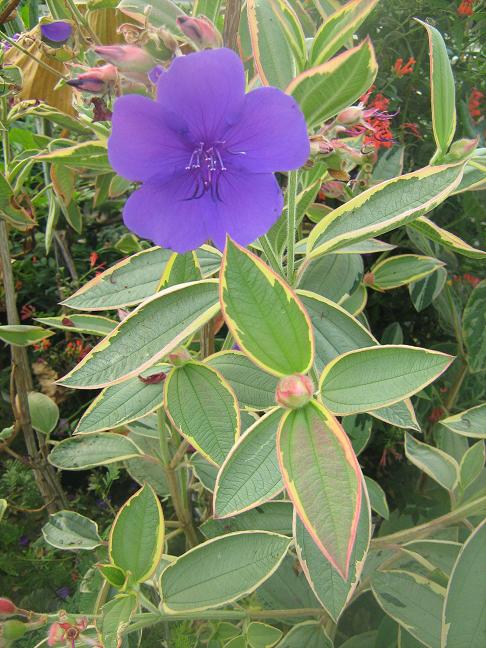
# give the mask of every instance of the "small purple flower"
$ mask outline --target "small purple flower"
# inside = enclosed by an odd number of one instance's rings
[[[64,43],[71,37],[73,29],[71,24],[69,22],[61,21],[57,21],[49,23],[44,23],[40,25],[42,37],[47,40],[56,43]]]
[[[155,101],[141,95],[128,95],[115,100],[113,116],[113,131],[108,143],[110,163],[118,174],[132,181],[142,181],[142,186],[127,201],[123,215],[126,226],[140,236],[179,252],[193,250],[209,239],[222,250],[227,233],[240,244],[246,245],[265,233],[280,216],[283,206],[283,196],[273,172],[299,168],[309,156],[309,144],[304,117],[294,99],[273,87],[258,88],[245,95],[245,73],[240,59],[228,48],[200,52],[177,58],[157,82],[157,97]]]
[[[65,601],[69,598],[71,591],[69,587],[65,586],[62,587],[56,590],[56,593],[59,598]]]
[[[19,545],[22,547],[28,547],[30,544],[30,540],[26,535],[22,535],[19,539]]]

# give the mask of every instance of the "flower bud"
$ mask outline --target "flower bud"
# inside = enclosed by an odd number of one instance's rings
[[[295,375],[287,376],[281,379],[277,385],[275,397],[278,404],[291,409],[299,408],[307,404],[312,398],[314,390],[314,386],[312,381],[308,376],[296,374]]]
[[[453,142],[446,156],[446,161],[451,161],[460,160],[470,155],[476,148],[478,143],[478,138],[474,139],[461,139]]]
[[[92,68],[86,72],[79,74],[77,78],[67,81],[67,84],[83,92],[87,92],[97,94],[106,94],[114,84],[117,78],[117,70],[115,66],[111,64],[107,64],[103,66]]]
[[[192,358],[189,352],[185,347],[179,347],[167,355],[167,358],[170,363],[177,367],[181,366],[189,362]]]
[[[375,283],[375,276],[373,272],[366,272],[363,277],[363,284],[366,286],[373,286]]]
[[[339,113],[336,119],[337,123],[349,126],[359,124],[363,117],[363,108],[360,106],[350,106]]]
[[[154,60],[147,51],[140,47],[133,45],[114,45],[110,46],[98,46],[93,49],[98,55],[117,67],[122,71],[143,73],[147,73],[154,65]]]
[[[57,45],[62,45],[71,37],[73,30],[72,25],[66,21],[53,21],[55,22],[41,23],[40,28],[42,39],[48,43],[54,43]]]
[[[178,26],[181,31],[201,49],[210,48],[216,48],[221,47],[222,43],[221,35],[212,22],[204,16],[196,18],[188,16],[179,16],[176,20]]]
[[[49,628],[48,632],[47,641],[47,646],[55,646],[60,644],[64,642],[65,633],[64,630],[59,623],[53,623]]]
[[[4,622],[1,627],[2,631],[2,636],[4,640],[10,641],[14,641],[24,636],[27,630],[27,625],[19,620],[12,619]]]
[[[0,598],[0,615],[10,615],[15,614],[17,609],[15,604],[9,599],[7,598]]]

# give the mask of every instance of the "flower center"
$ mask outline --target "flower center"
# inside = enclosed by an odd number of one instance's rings
[[[227,170],[223,160],[222,154],[224,151],[224,141],[219,141],[212,143],[200,142],[198,146],[193,150],[188,163],[185,169],[193,175],[194,183],[194,192],[185,200],[191,200],[201,198],[206,192],[210,192],[212,199],[221,201],[219,190],[219,183],[221,175]]]

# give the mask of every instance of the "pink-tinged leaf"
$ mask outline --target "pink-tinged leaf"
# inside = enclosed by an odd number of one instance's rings
[[[277,438],[277,451],[280,468],[286,489],[299,517],[316,544],[344,580],[348,578],[350,559],[356,536],[362,497],[362,477],[360,468],[348,437],[338,421],[319,403],[312,401],[304,407],[289,411],[282,421]]]

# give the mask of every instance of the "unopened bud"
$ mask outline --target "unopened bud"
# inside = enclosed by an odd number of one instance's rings
[[[0,598],[0,615],[11,615],[16,613],[17,609],[16,605],[9,599],[7,598]]]
[[[104,94],[114,85],[117,78],[117,70],[115,66],[111,64],[107,64],[103,66],[92,68],[86,72],[79,74],[77,78],[67,81],[67,84],[83,92],[87,92],[95,94]]]
[[[217,48],[222,46],[222,39],[221,35],[212,22],[204,16],[196,18],[188,16],[179,16],[176,20],[178,26],[181,31],[201,49],[210,48]]]
[[[27,631],[27,625],[19,620],[12,619],[4,622],[1,627],[2,631],[2,638],[8,641],[14,641],[24,636]]]
[[[363,117],[363,108],[359,106],[350,106],[339,113],[336,119],[337,123],[349,126],[359,124]]]
[[[99,46],[94,48],[94,51],[101,57],[118,68],[122,71],[144,73],[148,72],[154,65],[154,60],[146,50],[140,47],[133,45],[114,45],[110,46]]]
[[[179,347],[167,355],[167,358],[170,363],[177,367],[181,366],[189,362],[192,358],[189,352],[185,347]]]
[[[64,642],[65,633],[64,630],[59,623],[53,623],[49,628],[48,632],[47,643],[48,646],[56,646]]]
[[[375,282],[375,276],[373,272],[368,272],[364,274],[363,279],[363,284],[366,286],[373,286]]]
[[[282,378],[277,385],[275,397],[278,404],[291,409],[303,407],[311,400],[314,392],[314,386],[312,381],[308,376],[296,374]]]
[[[470,155],[476,148],[478,143],[478,139],[461,139],[452,143],[446,157],[447,161],[451,161],[460,160]]]

